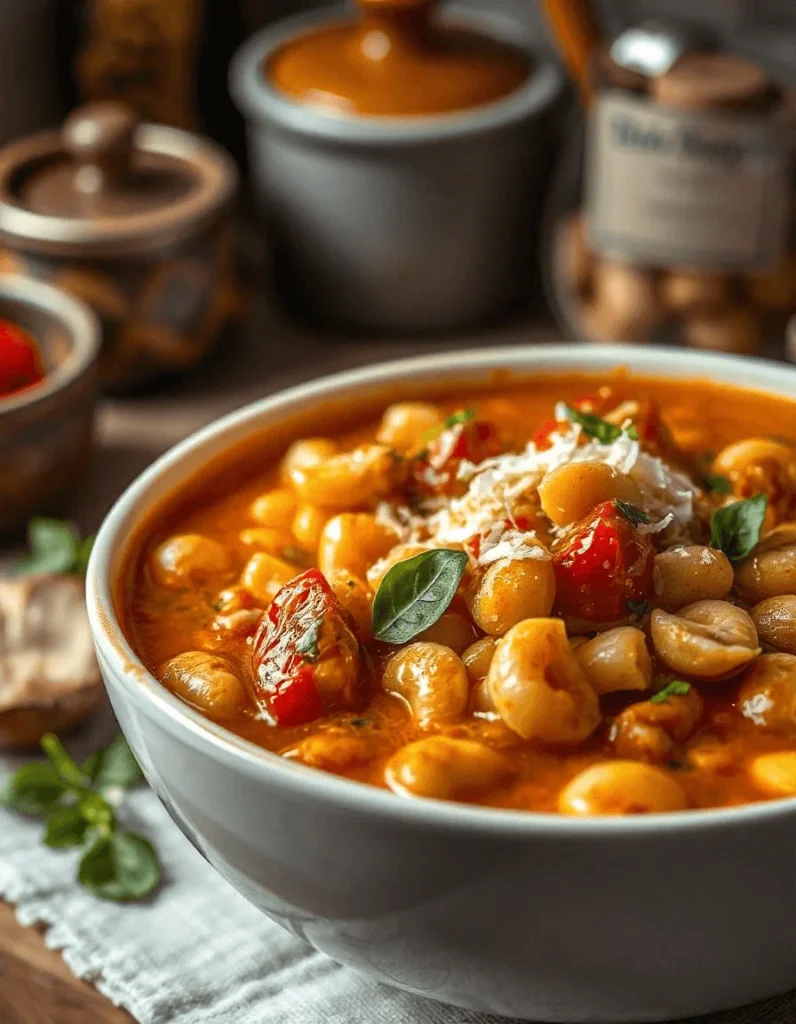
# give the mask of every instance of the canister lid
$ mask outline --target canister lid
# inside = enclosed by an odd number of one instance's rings
[[[273,86],[296,101],[339,115],[415,117],[463,111],[502,99],[525,85],[532,72],[530,60],[521,50],[477,32],[436,23],[432,15],[437,0],[358,0],[359,20],[331,23],[285,43],[267,60],[263,73]]]
[[[60,132],[46,132],[7,146],[0,155],[0,234],[7,245],[70,256],[90,253],[97,256],[150,251],[196,231],[214,218],[232,197],[238,177],[232,160],[214,144],[198,136],[169,127],[140,124],[131,109],[114,102],[98,102],[81,107],[66,119]]]
[[[731,54],[706,52],[691,52],[683,55],[670,70],[656,79],[652,92],[659,103],[682,107],[699,108],[728,107],[742,107],[760,100],[766,95],[769,85],[768,77],[759,65]]]

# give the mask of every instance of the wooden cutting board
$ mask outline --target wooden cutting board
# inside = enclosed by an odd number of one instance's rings
[[[134,1020],[127,1013],[113,1006],[89,984],[74,977],[59,954],[47,949],[42,935],[36,929],[20,927],[11,907],[0,901],[0,1021],[4,1024],[130,1024]]]

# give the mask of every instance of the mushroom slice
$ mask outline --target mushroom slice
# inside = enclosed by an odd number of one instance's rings
[[[98,704],[102,695],[102,682],[93,647],[85,604],[84,581],[76,576],[53,574],[37,574],[0,580],[0,747],[12,749],[35,746],[47,731],[63,732],[81,723]]]

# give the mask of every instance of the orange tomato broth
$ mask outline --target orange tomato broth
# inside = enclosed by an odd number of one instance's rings
[[[202,637],[211,627],[218,592],[235,581],[252,551],[240,542],[238,532],[253,525],[248,506],[259,494],[279,485],[278,462],[289,442],[301,437],[331,436],[345,449],[373,438],[380,413],[392,400],[435,400],[445,413],[474,406],[479,416],[510,430],[519,445],[529,440],[559,400],[573,401],[607,384],[619,387],[624,395],[656,400],[678,445],[687,453],[715,452],[730,442],[754,435],[796,438],[796,403],[788,398],[703,380],[657,379],[617,370],[601,374],[546,374],[520,379],[503,372],[494,375],[490,386],[455,389],[425,384],[381,391],[358,400],[326,404],[235,447],[209,465],[147,515],[130,544],[116,583],[115,604],[124,632],[147,668],[157,676],[158,667],[178,653],[201,648]],[[737,680],[699,685],[706,707],[701,723],[687,744],[714,739],[724,746],[730,763],[714,768],[688,767],[677,757],[662,767],[683,787],[690,807],[730,806],[767,799],[749,780],[743,763],[758,753],[794,749],[790,739],[758,729],[733,708]],[[507,753],[518,770],[511,781],[480,791],[473,803],[516,809],[555,810],[559,789],[585,766],[613,756],[606,726],[572,749],[552,748],[516,737],[500,722],[471,718],[438,730],[446,735],[474,739]],[[417,728],[403,699],[378,691],[359,710],[334,713],[294,729],[275,726],[257,716],[255,706],[222,722],[226,728],[257,745],[279,753],[307,737],[341,725],[367,740],[370,757],[366,762],[337,769],[337,774],[382,787],[387,758],[404,744],[429,734]],[[233,554],[234,568],[229,574],[202,587],[177,591],[156,586],[145,564],[157,545],[176,532],[202,534],[222,542]],[[251,647],[237,638],[226,647],[212,649],[228,658],[251,687]],[[646,695],[611,694],[601,699],[603,714],[609,716]]]

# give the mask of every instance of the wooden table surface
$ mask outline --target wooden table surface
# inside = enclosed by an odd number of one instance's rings
[[[257,398],[312,377],[401,356],[441,350],[452,351],[484,345],[494,346],[555,341],[557,333],[544,314],[488,330],[448,339],[400,341],[351,340],[310,331],[287,320],[266,297],[254,303],[245,335],[214,354],[207,364],[179,382],[148,394],[103,402],[99,415],[97,448],[90,478],[77,497],[74,516],[85,531],[94,531],[117,494],[160,453],[202,425]],[[114,1007],[89,984],[74,977],[57,952],[49,951],[39,931],[20,927],[11,908],[0,900],[0,1024],[130,1024],[131,1016]],[[106,732],[110,723],[101,717],[84,739],[91,746],[96,734]]]

